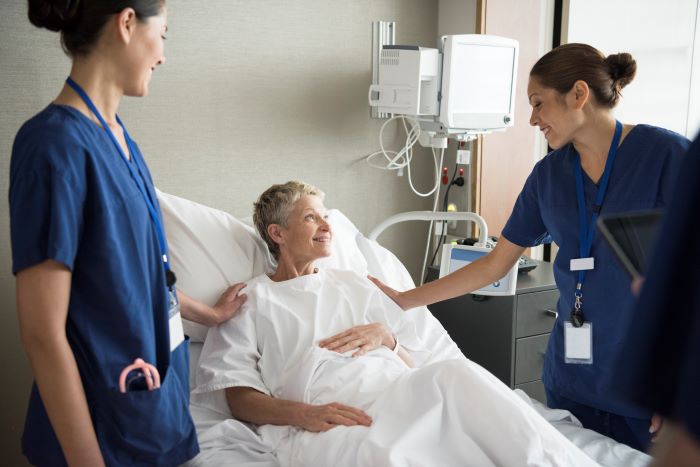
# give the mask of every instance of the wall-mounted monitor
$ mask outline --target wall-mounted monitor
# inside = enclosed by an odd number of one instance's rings
[[[441,39],[443,52],[442,76],[439,122],[450,131],[461,129],[477,132],[504,129],[513,125],[514,113],[515,88],[518,58],[518,42],[507,38],[485,35],[472,34],[444,36]]]

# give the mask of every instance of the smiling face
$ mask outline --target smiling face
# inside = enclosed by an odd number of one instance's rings
[[[279,226],[280,248],[281,255],[287,257],[294,263],[311,262],[324,257],[330,256],[331,252],[332,229],[327,220],[327,211],[320,198],[313,195],[305,195],[295,202],[288,215],[286,227]]]
[[[579,126],[582,117],[576,97],[576,88],[563,95],[554,89],[542,86],[535,77],[531,77],[528,84],[528,96],[532,111],[530,119],[530,125],[539,127],[547,140],[550,147],[557,149],[572,141],[576,130]]]
[[[144,96],[148,94],[150,80],[153,72],[157,66],[163,64],[165,60],[164,51],[164,43],[167,30],[167,13],[164,6],[159,15],[148,17],[142,22],[133,17],[133,31],[127,47],[127,53],[121,66],[124,72],[124,94],[131,96]]]

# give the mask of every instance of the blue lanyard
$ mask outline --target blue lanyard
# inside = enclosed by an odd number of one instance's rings
[[[614,136],[609,150],[604,171],[602,175],[599,187],[597,192],[590,223],[586,224],[586,209],[582,170],[580,157],[577,152],[575,159],[575,169],[579,222],[579,254],[581,258],[589,257],[591,250],[594,232],[597,219],[600,213],[607,189],[622,131],[622,124],[618,121],[616,121]],[[575,296],[579,306],[582,295],[582,286],[585,279],[586,270],[581,270],[578,274],[578,282],[576,287]]]
[[[150,194],[145,188],[146,182],[137,157],[133,143],[119,117],[116,118],[123,131],[128,148],[132,156],[133,163],[130,163],[128,158],[111,130],[92,101],[87,94],[72,78],[68,77],[66,82],[82,99],[99,121],[109,137],[117,149],[128,169],[132,178],[142,195],[145,201],[152,221],[156,230],[160,253],[165,268],[166,278],[166,282],[169,288],[175,283],[174,275],[170,269],[168,254],[168,248],[163,226],[157,212],[156,205]]]

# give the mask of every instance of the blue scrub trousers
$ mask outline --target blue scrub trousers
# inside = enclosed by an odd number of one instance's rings
[[[585,428],[590,429],[616,440],[638,450],[646,452],[650,445],[652,436],[649,432],[650,420],[623,416],[608,412],[573,401],[546,388],[547,405],[551,408],[568,410],[582,423]]]

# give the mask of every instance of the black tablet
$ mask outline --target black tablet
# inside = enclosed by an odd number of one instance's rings
[[[662,214],[661,210],[646,211],[610,214],[601,216],[597,222],[597,227],[626,271],[633,279],[643,276],[653,245],[657,228]]]

